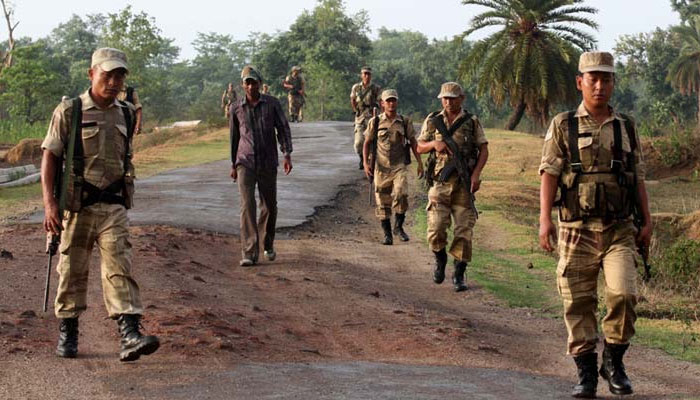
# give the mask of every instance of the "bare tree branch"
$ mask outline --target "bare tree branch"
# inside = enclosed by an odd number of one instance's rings
[[[19,21],[12,23],[12,18],[14,11],[11,6],[11,4],[9,4],[4,0],[0,0],[1,5],[2,3],[3,13],[7,24],[9,40],[8,41],[8,50],[4,56],[2,68],[8,67],[12,65],[12,54],[15,47],[14,32],[19,23]]]

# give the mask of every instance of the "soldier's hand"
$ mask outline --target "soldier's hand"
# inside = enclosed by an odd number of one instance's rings
[[[291,155],[285,155],[283,163],[283,168],[285,175],[289,175],[290,171],[291,172],[293,165],[292,167]]]
[[[417,174],[418,178],[423,178],[424,176],[424,170],[423,166],[421,162],[420,161],[417,165]]]
[[[61,219],[58,212],[58,207],[55,201],[45,207],[45,214],[43,224],[45,231],[54,235],[60,235],[62,227]]]
[[[367,178],[370,179],[373,177],[373,172],[370,168],[370,167],[369,163],[365,161],[364,164],[364,172]]]
[[[233,180],[235,183],[237,180],[237,171],[235,167],[232,167],[231,169],[230,176]]]
[[[550,219],[548,220],[540,221],[539,238],[540,247],[544,250],[551,253],[554,249],[557,241],[557,234],[556,229],[554,225]]]
[[[481,181],[479,177],[474,175],[472,175],[471,178],[471,193],[476,193],[480,188]]]
[[[451,155],[452,151],[450,149],[444,141],[434,140],[436,141],[433,141],[433,149],[439,153],[444,153],[446,152]]]
[[[653,230],[653,226],[650,222],[643,225],[636,235],[636,242],[638,247],[644,246],[647,249],[649,249],[651,239]]]

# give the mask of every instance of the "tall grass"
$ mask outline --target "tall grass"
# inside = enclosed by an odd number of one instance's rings
[[[0,143],[7,144],[16,144],[21,140],[27,138],[41,138],[45,136],[48,124],[48,123],[44,121],[36,122],[32,124],[26,122],[26,121],[11,119],[0,119]]]

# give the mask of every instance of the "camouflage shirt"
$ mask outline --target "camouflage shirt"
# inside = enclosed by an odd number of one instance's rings
[[[410,139],[415,137],[415,132],[412,121],[407,117],[397,114],[395,119],[389,120],[386,115],[383,113],[378,116],[377,143],[377,167],[381,170],[387,172],[404,166],[404,146]],[[368,127],[364,136],[370,140],[375,140],[375,118],[371,118],[368,123]]]

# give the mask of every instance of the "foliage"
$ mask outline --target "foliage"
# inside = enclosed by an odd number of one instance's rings
[[[596,29],[598,25],[584,14],[595,14],[597,9],[579,4],[583,0],[463,0],[462,4],[486,6],[489,10],[473,17],[468,28],[461,36],[462,40],[478,30],[489,27],[500,27],[500,30],[475,43],[472,50],[462,61],[460,71],[464,78],[478,78],[477,96],[488,94],[498,106],[507,100],[515,109],[506,129],[515,129],[525,109],[534,120],[544,125],[548,119],[550,107],[559,103],[573,103],[578,96],[572,78],[576,74],[579,52],[595,48],[596,39],[576,26],[584,26]]]
[[[700,16],[694,16],[688,20],[688,24],[681,25],[671,28],[672,32],[676,35],[681,42],[680,54],[678,56],[669,67],[667,79],[675,87],[684,95],[693,94],[700,96]],[[700,103],[697,114],[699,127],[700,125]]]
[[[672,8],[679,13],[682,21],[684,22],[689,20],[696,15],[700,15],[700,1],[696,0],[670,0]]]
[[[690,296],[696,299],[700,298],[700,242],[692,239],[681,238],[664,250],[658,259],[654,276],[656,284],[665,286],[675,290],[675,292]]]

